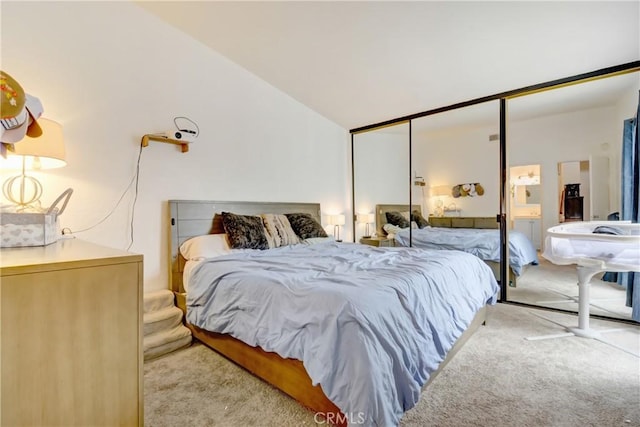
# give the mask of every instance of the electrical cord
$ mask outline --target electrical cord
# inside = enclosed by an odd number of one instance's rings
[[[130,229],[130,240],[126,250],[128,250],[132,247],[134,240],[134,225],[135,211],[139,189],[139,179],[141,155],[143,146],[140,145],[136,166],[135,174],[132,178],[119,198],[115,205],[107,215],[93,225],[74,232],[70,228],[65,228],[62,230],[62,234],[67,237],[76,233],[81,233],[93,229],[108,219],[115,211],[131,188],[131,187],[135,182],[134,191],[134,197],[131,210]],[[187,121],[195,127],[196,137],[199,135],[200,130],[196,122],[184,116],[176,116],[173,121],[177,129],[183,131],[187,131],[187,129],[182,129],[178,124],[178,120],[182,119]]]
[[[142,149],[142,145],[141,145],[137,161],[135,177],[135,185],[134,198],[132,206],[131,216],[130,231],[130,243],[127,248],[128,251],[133,244],[134,240],[134,223],[135,209],[138,196],[139,184],[139,176],[141,155]]]
[[[134,219],[136,200],[137,202],[140,165],[142,149],[142,145],[140,145],[137,161],[135,174],[130,181],[114,206],[109,213],[96,223],[90,226],[77,231],[73,231],[68,228],[63,229],[63,235],[73,234],[85,232],[96,227],[108,219],[113,214],[124,198],[124,197],[129,191],[132,185],[135,183],[134,201],[132,208],[130,228],[130,242],[126,249],[129,250],[133,243],[134,232],[133,227],[133,221]]]

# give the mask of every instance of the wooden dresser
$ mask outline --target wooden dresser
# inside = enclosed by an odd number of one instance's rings
[[[0,425],[13,426],[57,425],[62,426],[143,426],[142,286],[143,280],[143,256],[92,244],[78,239],[64,239],[48,246],[0,249]]]

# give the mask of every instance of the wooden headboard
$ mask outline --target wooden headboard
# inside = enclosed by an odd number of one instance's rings
[[[179,247],[184,241],[192,237],[200,235],[224,233],[220,216],[216,218],[215,214],[219,214],[224,211],[244,215],[258,215],[264,213],[280,214],[289,213],[309,213],[321,224],[320,203],[290,203],[268,202],[218,201],[169,200],[169,221],[170,233],[169,237],[170,253],[169,289],[175,292],[184,292],[182,277],[186,260],[179,254]]]
[[[497,221],[495,217],[429,217],[428,220],[431,226],[435,227],[458,228],[494,229],[498,229],[500,225]]]
[[[495,229],[499,229],[499,224],[496,220],[496,217],[439,217],[429,216],[427,219],[432,227],[460,228]],[[408,204],[380,204],[376,206],[376,224],[378,235],[383,236],[386,234],[382,227],[387,223],[386,216],[386,212],[395,211],[403,212],[408,210]],[[420,205],[413,205],[411,211],[418,210],[422,213]]]

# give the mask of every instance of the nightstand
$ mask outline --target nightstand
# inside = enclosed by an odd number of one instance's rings
[[[365,244],[378,247],[394,247],[395,245],[394,239],[387,238],[381,237],[372,237],[370,238],[361,238],[360,241],[361,244]]]

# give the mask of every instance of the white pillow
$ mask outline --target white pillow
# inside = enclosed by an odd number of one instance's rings
[[[188,260],[201,260],[206,258],[210,258],[228,254],[232,251],[228,242],[226,234],[210,234],[208,235],[196,236],[185,241],[180,247],[180,253]]]
[[[391,234],[396,234],[403,229],[401,227],[388,223],[386,224],[384,224],[383,227],[384,231],[388,233],[388,235]]]

